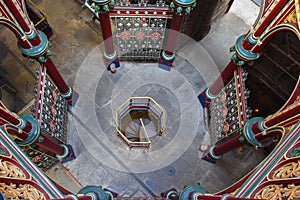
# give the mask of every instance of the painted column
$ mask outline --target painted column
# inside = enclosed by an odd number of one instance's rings
[[[19,116],[3,107],[0,107],[0,121],[1,125],[8,123],[13,125],[23,130],[28,132],[29,131],[32,129],[32,125],[30,121],[25,119],[26,118],[19,117]]]
[[[230,50],[235,53],[232,58],[231,61],[211,87],[201,94],[202,96],[206,95],[205,98],[211,99],[219,93],[223,87],[222,86],[226,85],[229,81],[228,77],[232,77],[234,69],[239,66],[243,66],[245,62],[254,60],[258,59],[263,48],[274,34],[282,29],[278,27],[285,27],[293,31],[298,35],[299,32],[295,31],[300,27],[293,28],[297,22],[291,22],[291,18],[293,17],[293,13],[294,1],[282,0],[276,1],[263,1],[262,4],[259,16],[249,32],[245,35],[240,36],[236,41],[235,45]],[[236,65],[232,65],[233,62]]]
[[[171,7],[174,11],[174,12],[170,29],[168,33],[167,39],[167,43],[165,49],[162,51],[160,61],[159,60],[160,65],[166,65],[170,67],[172,66],[175,56],[174,50],[181,26],[184,15],[186,15],[190,14],[191,10],[196,6],[196,1],[194,0],[174,0],[174,1],[170,3],[170,9]]]
[[[28,17],[24,1],[6,0],[8,1],[0,1],[0,8],[4,11],[0,13],[1,18],[0,20],[0,24],[4,24],[6,26],[15,33],[18,40],[18,45],[21,52],[24,56],[28,58],[32,61],[37,61],[41,64],[45,64],[45,66],[49,68],[48,74],[53,80],[53,81],[57,86],[59,90],[64,96],[70,105],[72,102],[72,90],[70,86],[69,88],[58,71],[55,66],[48,57],[52,55],[51,51],[48,49],[51,45],[44,33],[36,30],[33,24]]]
[[[57,155],[57,158],[61,160],[74,158],[72,149],[69,145],[59,144],[54,142],[46,136],[40,134],[40,128],[38,124],[37,120],[30,116],[25,115],[20,117],[14,113],[11,112],[3,107],[0,107],[0,115],[1,119],[0,120],[1,124],[7,124],[10,128],[7,131],[11,134],[17,135],[24,141],[17,143],[21,146],[26,146],[37,142],[37,145]],[[14,126],[9,126],[9,124],[13,125]]]
[[[23,141],[16,141],[16,143],[20,146],[26,146],[30,145],[34,143],[38,146],[51,152],[55,154],[56,154],[57,158],[61,160],[62,160],[67,157],[71,157],[69,148],[66,145],[62,144],[58,144],[52,141],[52,140],[45,136],[40,134],[40,130],[37,122],[33,117],[29,116],[24,116],[24,118],[32,124],[32,129],[28,132],[19,129],[15,127],[8,124],[4,126],[6,131],[11,135],[21,139]]]
[[[109,71],[113,65],[118,68],[120,66],[119,62],[119,58],[117,57],[117,53],[114,47],[112,35],[112,31],[110,19],[109,14],[110,7],[114,6],[114,1],[112,0],[93,0],[96,6],[95,7],[95,11],[98,16],[98,18],[100,22],[101,29],[104,42],[104,47],[105,47],[104,51],[104,55],[105,63],[107,67]]]
[[[294,106],[292,105],[286,109],[272,116],[272,115],[265,119],[261,117],[254,117],[248,120],[245,125],[243,129],[242,134],[235,137],[221,144],[216,146],[212,146],[209,151],[202,159],[203,159],[212,163],[216,163],[216,160],[220,159],[223,154],[233,150],[245,144],[245,142],[253,146],[258,147],[262,147],[261,141],[262,141],[274,135],[273,131],[270,134],[262,133],[265,130],[271,127],[276,126],[281,123],[288,122],[290,118],[297,117],[300,112],[300,104]]]

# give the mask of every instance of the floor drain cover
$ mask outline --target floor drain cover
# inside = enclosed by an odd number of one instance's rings
[[[167,172],[167,173],[169,176],[173,176],[174,175],[176,170],[175,169],[174,167],[168,167]]]

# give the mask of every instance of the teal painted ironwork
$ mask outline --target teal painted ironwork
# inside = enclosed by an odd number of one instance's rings
[[[235,50],[236,52],[242,60],[246,61],[251,60],[255,60],[255,59],[259,58],[259,54],[258,53],[254,53],[248,50],[245,50],[243,46],[243,42],[245,35],[243,35],[239,37],[236,42],[235,46]]]
[[[179,197],[179,200],[186,200],[191,199],[189,198],[191,193],[196,193],[200,194],[198,193],[202,194],[209,193],[205,188],[199,185],[192,185],[194,186],[189,186],[185,187],[183,191],[181,193]]]
[[[82,194],[86,196],[92,196],[94,200],[109,200],[107,195],[105,191],[103,190],[101,186],[87,186],[83,188],[78,192],[78,194]]]
[[[43,32],[39,31],[40,40],[41,40],[40,44],[37,46],[32,46],[31,48],[27,49],[24,48],[19,45],[19,50],[20,48],[21,52],[27,56],[32,57],[36,57],[40,56],[45,53],[46,53],[46,49],[48,48],[48,41],[47,37]]]
[[[25,121],[31,122],[32,128],[28,133],[28,137],[24,140],[20,142],[18,142],[16,143],[20,146],[26,146],[32,144],[39,138],[40,134],[40,128],[36,119],[35,119],[31,116],[30,116],[25,115],[20,117]],[[11,127],[14,128],[16,127]]]
[[[255,138],[255,134],[253,133],[252,128],[253,124],[257,123],[260,124],[261,124],[264,119],[261,117],[255,117],[250,119],[246,122],[246,123],[244,127],[244,136],[247,141],[251,144],[257,147],[261,147],[262,146],[260,142]]]

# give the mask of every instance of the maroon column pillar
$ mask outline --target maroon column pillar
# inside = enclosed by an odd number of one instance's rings
[[[171,7],[174,11],[174,12],[170,29],[167,36],[167,42],[164,50],[162,51],[160,60],[159,61],[160,66],[165,65],[171,67],[173,63],[175,56],[174,50],[178,37],[182,22],[184,15],[190,14],[191,10],[196,6],[196,1],[194,0],[172,0],[174,1],[170,3],[170,9]]]
[[[179,33],[183,18],[183,16],[175,13],[173,15],[171,26],[167,36],[167,41],[166,48],[162,51],[160,61],[159,60],[160,64],[161,64],[168,65],[166,66],[172,67],[173,61],[175,57],[175,53],[173,52],[178,38]]]
[[[62,77],[58,71],[56,67],[48,57],[52,55],[51,51],[49,49],[50,44],[45,34],[36,30],[33,24],[28,17],[26,11],[25,6],[23,1],[18,1],[8,0],[4,2],[0,2],[0,7],[4,9],[8,9],[10,15],[6,16],[8,20],[15,19],[15,20],[10,22],[20,29],[19,32],[21,33],[25,33],[25,35],[20,36],[19,41],[19,47],[23,55],[32,60],[36,60],[41,64],[45,63],[46,67],[49,68],[48,71],[49,76],[52,78],[60,91],[64,96],[70,105],[72,102],[72,88],[68,87]]]
[[[114,2],[110,0],[102,1],[104,0],[94,0],[92,1],[96,4],[95,9],[96,13],[98,14],[98,18],[100,22],[101,30],[104,42],[104,48],[105,46],[104,55],[105,63],[107,67],[108,71],[109,70],[111,69],[111,65],[114,64],[114,67],[118,68],[120,66],[118,56],[117,58],[117,53],[114,47],[112,35],[112,31],[110,19],[109,14],[110,7],[114,6]]]
[[[48,75],[52,80],[62,94],[64,98],[65,98],[69,105],[72,105],[72,101],[73,91],[72,87],[68,86],[54,64],[50,58],[46,58],[48,59],[45,62],[40,64],[44,64],[47,70],[47,73]]]
[[[231,61],[222,72],[211,87],[206,90],[206,97],[210,99],[213,99],[213,97],[219,94],[219,93],[222,89],[232,78],[234,74],[234,71],[237,69],[238,65],[237,65],[232,61]]]

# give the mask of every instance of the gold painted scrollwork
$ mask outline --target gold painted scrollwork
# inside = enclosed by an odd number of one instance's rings
[[[18,167],[11,163],[7,161],[5,161],[1,159],[0,160],[0,177],[18,178],[26,178],[26,176],[22,170]]]
[[[299,185],[297,186],[293,184],[290,184],[285,187],[282,185],[269,185],[263,188],[256,194],[254,198],[257,199],[280,200],[285,199],[290,200],[300,198],[300,187]]]
[[[292,178],[299,177],[300,175],[300,160],[297,162],[292,162],[285,165],[276,170],[272,178],[275,179],[281,179]]]
[[[291,12],[284,20],[285,23],[293,23],[297,24],[297,21],[296,10],[295,10]]]
[[[45,196],[37,189],[32,186],[28,184],[23,184],[25,185],[19,184],[19,185],[11,183],[9,185],[5,183],[0,183],[0,192],[8,199],[19,200],[23,199],[42,200],[46,200]]]

